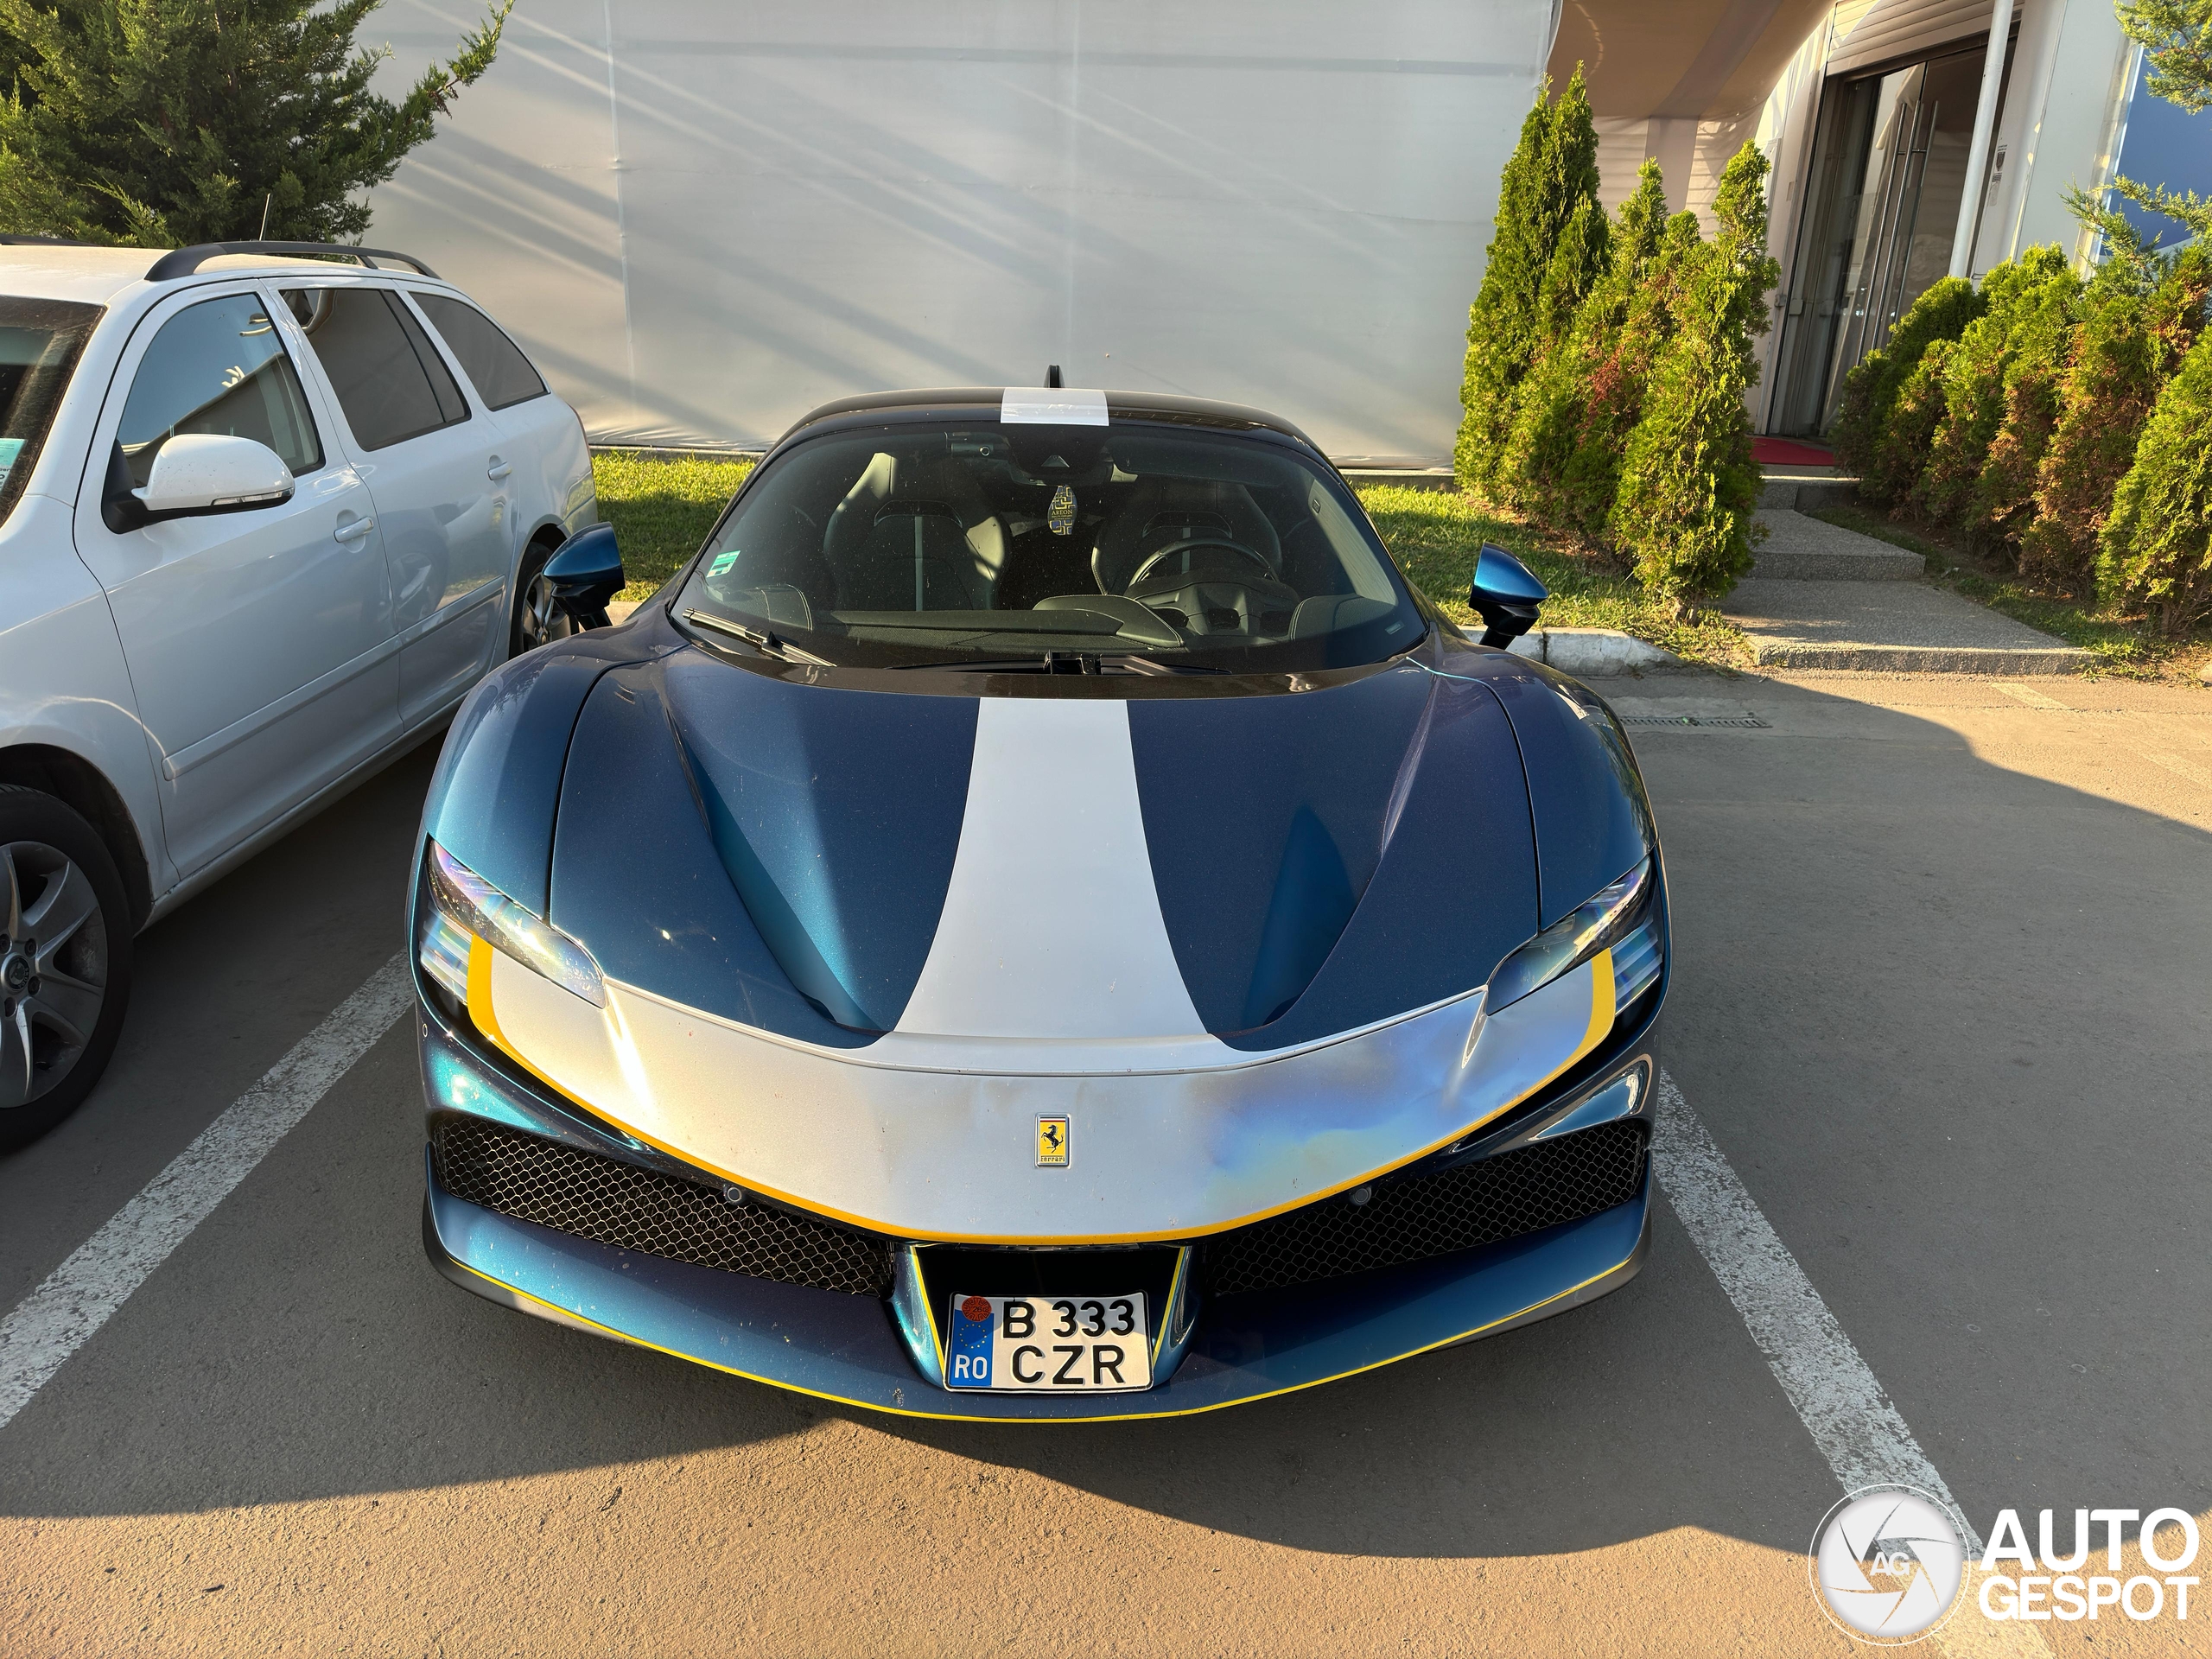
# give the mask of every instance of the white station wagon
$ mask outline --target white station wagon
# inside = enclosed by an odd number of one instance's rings
[[[436,728],[486,670],[567,626],[543,569],[556,549],[598,518],[581,422],[485,312],[412,257],[315,245],[226,243],[164,252],[0,238],[0,1151],[40,1135],[83,1099],[108,1061],[125,1010],[134,933]]]

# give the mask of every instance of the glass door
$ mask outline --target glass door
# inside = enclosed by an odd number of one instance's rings
[[[1883,346],[1903,311],[1947,271],[1962,200],[1982,59],[1977,47],[1882,73],[1831,84],[1824,96],[1808,188],[1811,200],[1798,251],[1796,287],[1778,363],[1783,383],[1771,423],[1778,433],[1808,435],[1824,432],[1835,418],[1845,375],[1868,353]]]

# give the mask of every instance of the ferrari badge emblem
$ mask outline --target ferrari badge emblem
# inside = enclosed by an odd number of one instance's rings
[[[1039,1116],[1038,1120],[1037,1140],[1037,1163],[1039,1167],[1065,1167],[1069,1162],[1069,1121],[1065,1115]]]

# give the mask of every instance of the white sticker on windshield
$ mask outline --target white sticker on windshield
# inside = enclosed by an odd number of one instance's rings
[[[1106,426],[1109,423],[1103,391],[1096,389],[1047,389],[1008,387],[1004,390],[1001,418],[1002,423]]]

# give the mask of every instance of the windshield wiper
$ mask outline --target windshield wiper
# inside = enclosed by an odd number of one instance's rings
[[[1192,663],[1166,663],[1141,653],[1117,653],[1110,659],[1127,667],[1132,671],[1147,676],[1209,675],[1230,674],[1233,671],[1217,666]]]
[[[823,667],[836,666],[830,661],[783,640],[772,632],[753,629],[694,608],[683,613],[684,621],[737,638],[762,653],[791,662]]]
[[[1193,664],[1168,664],[1139,653],[1048,651],[1033,656],[1015,658],[936,660],[892,665],[901,670],[963,671],[975,672],[1011,671],[1055,674],[1097,674],[1118,670],[1150,677],[1196,674],[1219,675],[1232,671],[1215,666]]]

